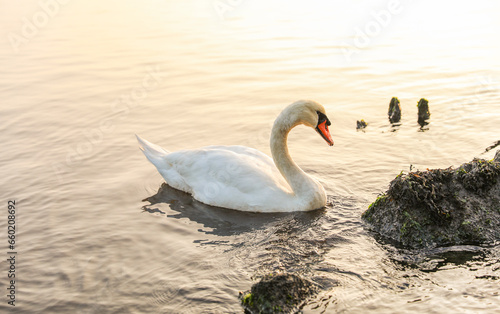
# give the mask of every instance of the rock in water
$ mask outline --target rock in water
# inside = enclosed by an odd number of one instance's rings
[[[401,111],[400,102],[397,97],[393,97],[390,102],[388,113],[388,116],[391,123],[396,123],[400,121],[401,117]]]
[[[467,244],[489,244],[500,240],[500,150],[493,159],[488,161],[480,159],[476,159],[457,168],[440,169],[424,171],[419,171],[398,175],[391,183],[387,192],[381,196],[363,213],[362,217],[370,226],[373,230],[410,248],[430,248],[438,246],[443,246]]]
[[[363,119],[359,120],[361,121],[357,120],[357,127],[355,128],[359,129],[363,129],[366,128],[367,124]]]
[[[297,313],[304,305],[306,300],[317,293],[318,289],[314,283],[294,274],[271,274],[265,276],[258,282],[252,286],[251,291],[242,296],[241,301],[247,312],[254,313]]]
[[[430,117],[430,113],[429,109],[428,100],[424,98],[421,98],[417,105],[418,109],[418,123],[422,126],[428,123],[425,121],[428,120]]]

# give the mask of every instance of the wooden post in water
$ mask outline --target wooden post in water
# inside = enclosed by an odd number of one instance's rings
[[[424,98],[421,98],[417,105],[418,109],[418,123],[422,126],[426,125],[427,124],[426,120],[430,118],[430,113],[429,109],[428,100]]]
[[[400,121],[401,117],[401,111],[400,102],[397,97],[392,97],[391,101],[390,102],[388,113],[388,116],[391,123],[396,123]]]

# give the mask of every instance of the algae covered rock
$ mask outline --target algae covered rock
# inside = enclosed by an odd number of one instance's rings
[[[388,112],[388,116],[391,123],[396,123],[400,121],[401,117],[401,108],[399,99],[397,97],[393,97],[390,102]]]
[[[356,125],[357,123],[356,129],[363,129],[367,127],[367,123],[362,119],[361,120],[357,120]]]
[[[308,298],[314,295],[318,292],[318,288],[314,283],[295,274],[271,274],[265,276],[258,282],[253,285],[250,292],[241,295],[241,301],[247,313],[295,313],[299,311],[305,303]]]
[[[417,105],[418,109],[418,123],[423,126],[423,125],[427,124],[426,119],[427,121],[430,117],[430,114],[428,100],[424,98],[421,98],[418,103]]]
[[[457,168],[439,169],[424,171],[419,171],[398,175],[391,183],[387,192],[381,196],[363,213],[362,217],[374,231],[403,245],[413,248],[429,248],[433,247],[466,244],[489,244],[500,240],[500,150],[493,159],[488,161],[480,159],[476,159]]]

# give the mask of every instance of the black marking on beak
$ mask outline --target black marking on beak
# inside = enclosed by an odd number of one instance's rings
[[[331,125],[331,123],[326,115],[321,112],[317,111],[318,117],[318,121],[317,125],[321,124],[322,122],[326,120],[326,125],[329,126]]]
[[[317,113],[318,115],[318,121],[317,125],[315,129],[321,136],[330,146],[334,145],[333,140],[332,141],[331,136],[329,133],[328,126],[332,125],[331,124],[331,123],[326,115],[318,111]],[[320,126],[325,129],[325,130],[320,129]]]

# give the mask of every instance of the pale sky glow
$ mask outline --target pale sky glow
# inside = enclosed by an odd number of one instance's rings
[[[419,53],[411,59],[431,59],[438,55],[453,59],[459,57],[475,65],[487,62],[500,53],[498,45],[490,41],[500,32],[500,22],[492,9],[486,14],[470,14],[483,9],[485,1],[470,2],[414,0],[353,1],[329,1],[323,0],[301,1],[265,1],[261,0],[247,1],[234,1],[221,12],[216,9],[217,0],[186,4],[173,1],[154,1],[145,1],[139,5],[128,2],[117,2],[113,12],[96,2],[75,2],[67,6],[63,12],[47,26],[47,30],[57,27],[65,29],[79,52],[96,49],[100,52],[121,48],[125,50],[142,45],[137,40],[150,31],[152,36],[164,27],[169,36],[155,43],[155,47],[144,47],[158,51],[175,49],[177,44],[196,44],[201,45],[227,41],[233,42],[233,54],[249,50],[248,43],[255,49],[272,57],[276,52],[285,55],[292,50],[314,50],[312,57],[322,64],[340,65],[332,56],[345,54],[342,47],[357,51],[352,57],[362,60],[377,60],[382,56],[398,59],[403,55],[415,54],[416,49]],[[185,33],[189,25],[186,16],[199,24],[199,39],[189,41]],[[36,3],[31,7],[27,2],[24,7],[25,14],[29,17],[31,12],[36,12]],[[15,6],[11,3],[6,6],[21,14],[23,7]],[[185,12],[182,18],[169,12]],[[51,32],[45,31],[40,36],[50,36]],[[6,31],[19,31],[7,27]],[[391,47],[389,52],[383,47]],[[170,23],[180,18],[175,24]]]

